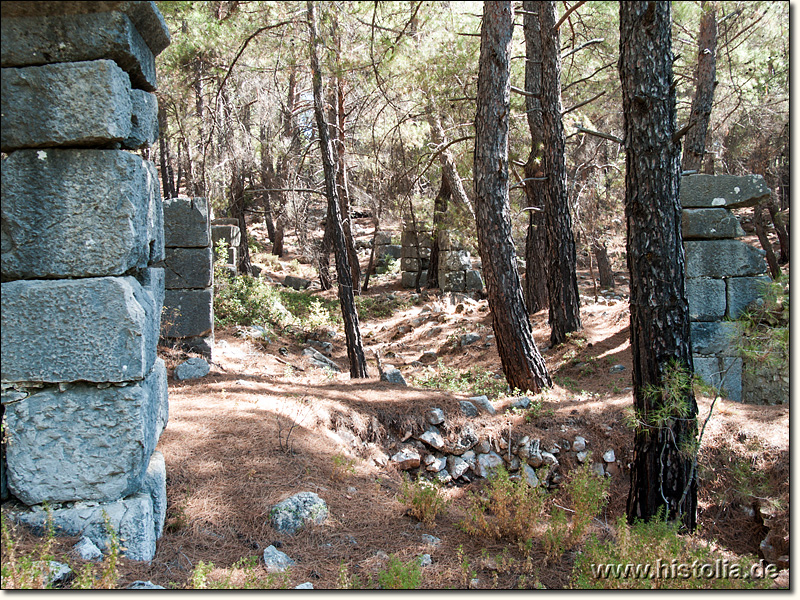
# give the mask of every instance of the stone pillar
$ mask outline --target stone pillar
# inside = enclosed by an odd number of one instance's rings
[[[227,261],[227,265],[234,275],[237,273],[238,253],[241,240],[241,230],[238,219],[232,218],[219,218],[213,220],[211,224],[212,242],[214,251],[216,251],[219,242],[224,241],[228,248]]]
[[[431,233],[425,232],[420,233],[419,238],[410,224],[406,223],[406,227],[403,231],[401,237],[401,283],[404,288],[415,288],[417,273],[421,271],[420,280],[420,286],[426,286],[432,245]]]
[[[472,268],[472,262],[469,251],[463,249],[457,240],[446,230],[441,230],[439,234],[439,281],[442,291],[449,292],[479,292],[483,290],[484,286],[480,270]]]
[[[740,176],[721,175],[717,176],[697,174],[683,177],[681,182],[682,226],[686,265],[686,288],[690,314],[694,369],[706,382],[723,390],[732,401],[742,402],[742,359],[736,351],[737,325],[729,320],[736,319],[748,305],[759,297],[764,283],[769,281],[764,251],[737,240],[744,232],[731,209],[754,206],[771,193],[760,175]]]
[[[155,56],[169,44],[169,32],[154,2],[3,2],[1,6],[2,121],[1,150],[9,154],[2,162],[2,365],[0,372],[5,440],[3,451],[3,500],[14,499],[13,518],[40,527],[48,516],[42,505],[48,503],[57,533],[88,536],[103,549],[109,544],[104,515],[123,540],[124,554],[135,560],[151,560],[164,522],[166,488],[163,456],[153,450],[168,420],[167,372],[156,351],[164,293],[164,271],[155,266],[164,259],[163,212],[155,166],[130,150],[148,147],[158,138]]]
[[[206,198],[187,198],[179,197],[165,200],[163,204],[165,229],[165,298],[162,322],[162,337],[166,344],[177,344],[189,351],[198,352],[210,361],[214,337],[213,296],[213,260],[212,239],[209,223],[209,207]]]

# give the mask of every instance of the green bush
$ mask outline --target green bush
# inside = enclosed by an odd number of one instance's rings
[[[427,525],[433,525],[436,515],[445,511],[448,503],[442,492],[441,488],[436,484],[425,479],[420,479],[413,483],[409,481],[408,477],[404,477],[400,499],[401,503],[408,507],[410,514]]]
[[[378,573],[378,583],[382,589],[416,589],[420,587],[422,582],[421,562],[419,558],[415,558],[404,564],[397,556],[391,555],[386,569]]]
[[[414,378],[414,385],[436,389],[444,389],[465,394],[484,395],[493,400],[508,393],[508,385],[504,377],[497,380],[494,373],[481,367],[475,367],[463,370],[447,367],[440,358],[436,367],[426,367],[420,375]]]

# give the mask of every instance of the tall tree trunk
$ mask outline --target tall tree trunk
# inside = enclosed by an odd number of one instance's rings
[[[598,266],[598,276],[601,288],[606,289],[613,289],[615,286],[613,270],[612,270],[608,254],[606,244],[603,242],[596,240],[592,244],[592,250]]]
[[[447,178],[452,196],[459,205],[467,209],[473,219],[475,214],[474,208],[467,195],[456,167],[454,158],[448,149],[443,149],[439,155],[443,177]],[[447,143],[445,133],[438,116],[434,111],[433,106],[429,103],[428,112],[428,120],[431,130],[431,138],[434,144],[438,147],[444,147]]]
[[[439,232],[444,230],[446,217],[448,206],[448,201],[451,196],[451,192],[447,178],[442,173],[440,189],[434,201],[432,244],[428,271],[427,288],[433,289],[440,287],[439,278],[439,257],[440,253],[439,240]]]
[[[245,216],[244,179],[239,161],[234,158],[232,161],[232,167],[230,189],[230,199],[229,208],[232,218],[238,219],[241,236],[238,250],[237,271],[241,274],[252,275],[252,269],[248,243],[247,226]]]
[[[526,235],[525,257],[526,271],[524,288],[526,305],[530,315],[548,306],[548,262],[546,258],[546,240],[544,208],[545,200],[542,160],[543,148],[542,132],[543,128],[542,119],[541,91],[542,87],[542,41],[538,11],[540,2],[525,0],[523,7],[525,11],[524,18],[524,29],[526,50],[525,73],[526,106],[527,120],[531,137],[531,147],[524,171],[525,179],[523,187],[526,194],[529,219]]]
[[[513,10],[510,1],[485,2],[481,30],[481,43],[477,91],[477,108],[475,121],[474,182],[477,233],[493,327],[504,373],[511,387],[536,393],[552,384],[544,362],[535,344],[523,297],[516,261],[512,236],[508,191],[508,136],[510,103],[509,52],[513,28]]]
[[[716,5],[714,1],[708,2],[704,0],[701,4],[702,13],[698,41],[698,57],[694,75],[696,89],[691,108],[689,123],[695,123],[687,133],[683,149],[682,167],[683,171],[693,170],[700,171],[703,165],[707,132],[713,104],[714,91],[716,86],[716,50],[717,36]]]
[[[166,112],[161,103],[159,103],[157,116],[159,128],[159,161],[161,170],[162,186],[162,197],[166,199],[175,197],[174,171],[172,165],[171,155],[167,138],[167,119]]]
[[[766,203],[767,208],[780,243],[780,254],[779,263],[786,264],[789,260],[789,235],[786,227],[781,217],[778,213],[777,203],[771,197]]]
[[[363,349],[353,291],[353,285],[348,262],[345,235],[341,224],[334,158],[323,109],[322,86],[322,78],[317,51],[319,40],[317,30],[315,2],[308,0],[307,7],[310,36],[309,46],[313,88],[314,109],[319,137],[325,180],[326,194],[328,201],[328,222],[332,224],[332,233],[338,282],[338,294],[343,317],[351,377],[356,378],[368,377],[367,366]]]
[[[538,9],[542,42],[542,86],[541,90],[543,155],[542,166],[546,179],[544,189],[548,271],[549,319],[551,329],[550,344],[554,346],[565,342],[567,333],[581,329],[579,293],[577,283],[576,252],[566,188],[565,136],[561,114],[562,110],[560,76],[561,72],[560,37],[556,28],[555,2],[538,2]]]
[[[771,244],[767,235],[763,217],[763,208],[760,203],[753,207],[754,215],[754,223],[757,236],[765,252],[772,279],[778,279],[781,274],[781,270]]]
[[[267,230],[269,242],[274,244],[275,238],[275,230],[272,212],[271,201],[271,196],[273,192],[266,191],[277,187],[276,179],[267,141],[266,126],[262,123],[260,127],[259,135],[260,145],[260,164],[261,186],[266,190],[262,192],[262,204],[264,212],[264,219]]]
[[[697,441],[697,408],[690,377],[693,371],[688,305],[685,290],[685,267],[681,230],[681,209],[679,200],[680,148],[673,140],[675,132],[675,91],[673,87],[670,2],[620,2],[620,47],[619,70],[622,87],[626,151],[625,210],[627,225],[627,255],[630,274],[630,330],[633,366],[634,405],[639,423],[635,436],[631,486],[627,504],[628,521],[650,520],[662,511],[667,519],[680,521],[690,532],[696,527],[697,479],[693,455]],[[669,374],[681,369],[690,379],[684,384],[670,383]]]
[[[330,254],[332,250],[332,225],[330,220],[326,217],[324,232],[320,245],[318,255],[318,271],[321,289],[328,290],[332,288],[332,280],[330,272]]]
[[[196,197],[205,197],[206,193],[205,179],[206,175],[205,170],[208,140],[206,140],[204,87],[205,63],[203,56],[197,56],[194,61],[194,77],[193,86],[195,93],[195,113],[198,120],[198,134],[200,142],[198,153],[190,153],[189,144],[187,139],[187,160],[191,166],[191,173],[192,195]],[[194,168],[193,160],[197,160],[197,169]]]
[[[281,134],[285,145],[288,149],[279,161],[279,187],[281,191],[277,192],[278,204],[275,225],[275,237],[273,241],[272,254],[282,258],[285,252],[284,245],[285,230],[287,223],[287,194],[286,190],[289,186],[291,157],[295,154],[299,146],[299,139],[295,125],[294,112],[296,104],[296,92],[297,82],[296,65],[291,65],[289,75],[289,81],[286,106],[282,113],[282,123]]]

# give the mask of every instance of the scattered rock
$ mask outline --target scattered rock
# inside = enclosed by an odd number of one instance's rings
[[[440,451],[444,448],[445,444],[443,439],[440,433],[434,426],[430,428],[417,438],[435,449]]]
[[[422,355],[419,360],[423,363],[428,364],[435,362],[437,359],[437,355],[436,351],[428,350],[429,351],[424,351]]]
[[[447,462],[446,458],[438,458],[433,455],[433,459],[427,464],[426,469],[427,471],[436,473],[440,472],[446,468]]]
[[[271,573],[278,573],[283,572],[288,568],[297,564],[288,555],[278,550],[272,544],[263,551],[263,558],[265,565],[267,571]]]
[[[477,406],[479,410],[487,413],[491,415],[496,415],[496,409],[492,405],[486,395],[479,396],[468,398],[472,403]]]
[[[433,536],[429,534],[422,534],[421,538],[423,542],[427,544],[435,547],[441,545],[441,539],[437,537]]]
[[[476,454],[485,454],[491,451],[491,446],[488,440],[482,440],[476,444],[473,448]]]
[[[572,450],[575,452],[583,452],[586,447],[586,440],[581,436],[577,436],[572,444]]]
[[[599,477],[605,477],[605,468],[603,464],[598,462],[596,462],[591,465],[590,470]]]
[[[430,566],[432,563],[432,559],[430,555],[426,553],[421,556],[420,561],[420,566],[424,568],[425,567]]]
[[[284,280],[283,285],[294,289],[299,291],[306,289],[311,285],[311,281],[303,278],[297,277],[291,275],[287,275]]]
[[[609,373],[613,374],[622,372],[625,370],[625,366],[621,364],[618,364],[613,366],[609,369]]]
[[[384,370],[380,376],[380,380],[383,381],[403,386],[407,386],[407,383],[404,378],[401,372],[392,365],[384,365]]]
[[[167,589],[162,586],[155,584],[151,581],[147,581],[137,580],[130,584],[126,589],[140,590],[141,589]]]
[[[447,459],[447,468],[454,479],[457,479],[464,475],[470,468],[470,464],[460,457],[451,455]]]
[[[288,349],[285,347],[280,347],[278,351],[281,356],[284,357],[288,357],[289,353]]]
[[[440,483],[444,484],[449,483],[452,479],[452,477],[446,469],[443,469],[436,474],[436,478]]]
[[[303,583],[298,585],[293,589],[314,589],[313,583],[309,582],[305,582]]]
[[[583,464],[585,462],[588,455],[588,452],[584,451],[580,452],[576,452],[576,458],[577,459],[579,463]]]
[[[398,334],[403,335],[408,333],[411,331],[411,327],[408,325],[402,325],[397,328],[397,330]]]
[[[603,453],[603,460],[607,463],[612,463],[616,461],[615,453],[613,449],[610,449]]]
[[[488,477],[491,473],[495,471],[500,467],[504,465],[503,459],[496,452],[490,452],[478,456],[474,470],[475,474],[480,477]]]
[[[450,450],[452,454],[460,455],[474,447],[478,442],[478,438],[471,427],[467,426],[462,431],[457,443]]]
[[[523,396],[518,398],[512,402],[512,408],[519,409],[528,409],[531,404],[531,400],[527,396]]]
[[[103,556],[101,551],[94,543],[91,539],[84,535],[72,549],[84,560],[89,560],[94,561],[102,559]]]
[[[323,523],[328,515],[328,506],[315,492],[301,492],[276,504],[270,511],[270,520],[273,527],[281,533],[294,534],[308,522],[319,524]]]
[[[478,410],[473,403],[468,401],[463,400],[459,402],[459,406],[461,411],[464,416],[469,417],[476,417],[478,414]]]
[[[481,336],[478,334],[472,333],[468,333],[461,336],[459,341],[461,348],[481,340]]]
[[[542,452],[541,455],[543,464],[556,466],[560,464],[558,460],[553,453],[549,452]]]
[[[330,357],[332,353],[333,349],[332,343],[328,342],[321,341],[315,340],[308,340],[308,343],[316,348],[320,349],[326,356]]]
[[[528,448],[528,455],[527,462],[531,467],[535,468],[539,468],[543,464],[544,460],[541,453],[540,446],[540,439],[535,439],[529,443]]]
[[[67,564],[51,560],[46,562],[38,561],[35,562],[35,568],[44,572],[46,571],[45,580],[50,585],[55,585],[66,582],[71,576],[73,572],[71,568]]]
[[[444,412],[439,408],[432,408],[425,412],[425,417],[426,421],[432,425],[438,425],[444,422],[445,418]]]
[[[337,373],[342,372],[341,368],[333,361],[313,348],[309,347],[303,350],[303,355],[306,356],[313,365],[321,369],[327,368]]]
[[[534,488],[539,487],[540,482],[533,468],[526,464],[522,464],[522,474],[529,485]]]
[[[208,363],[205,359],[197,357],[192,357],[177,366],[174,371],[174,377],[179,380],[185,380],[205,377],[210,371],[210,367]]]
[[[390,460],[394,463],[397,468],[401,470],[409,470],[420,466],[420,455],[414,448],[404,448],[399,452],[392,456]]]

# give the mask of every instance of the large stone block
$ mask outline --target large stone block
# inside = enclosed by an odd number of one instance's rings
[[[694,353],[693,358],[694,372],[708,384],[719,390],[720,388],[726,397],[735,402],[742,402],[742,359],[735,357],[713,356],[701,356]]]
[[[403,248],[401,245],[386,245],[382,246],[379,246],[376,253],[379,260],[384,257],[388,257],[396,259],[401,259]]]
[[[212,246],[216,249],[221,240],[225,242],[229,250],[232,248],[238,248],[241,242],[241,228],[237,225],[211,225]],[[232,261],[228,261],[234,264]]]
[[[165,285],[167,289],[188,289],[207,288],[212,285],[213,269],[213,262],[212,249],[208,248],[166,248],[164,264],[166,279]]]
[[[163,329],[165,337],[177,338],[190,337],[201,337],[209,335],[213,332],[213,290],[209,288],[202,290],[166,290],[163,320]]]
[[[149,205],[159,192],[152,165],[137,155],[118,150],[48,149],[16,151],[2,161],[2,204],[0,211],[2,230],[0,237],[2,272],[5,278],[22,279],[80,277],[97,277],[123,274],[134,268],[144,268],[156,257],[162,233],[159,223],[158,207]]]
[[[484,284],[482,279],[481,272],[477,270],[469,270],[465,272],[465,287],[466,291],[480,291],[484,289]]]
[[[144,379],[155,361],[160,307],[157,299],[158,269],[153,269],[150,287],[145,288],[133,277],[113,277],[70,280],[27,280],[2,283],[2,325],[0,329],[2,362],[0,379],[4,382],[37,382],[54,383],[80,381],[98,382],[120,382]]]
[[[123,142],[123,147],[131,149],[138,149],[151,146],[158,140],[159,133],[158,118],[158,102],[155,95],[141,90],[135,89],[130,91],[131,107],[131,126],[129,134]]]
[[[709,240],[703,241],[689,240],[684,242],[686,265],[686,277],[709,277],[718,278],[759,275],[766,272],[767,267],[765,259],[765,253],[762,249],[756,248],[738,240]]]
[[[98,147],[121,141],[130,135],[132,109],[130,79],[112,60],[98,60],[90,62],[68,63],[20,68],[2,68],[1,73],[3,127],[0,136],[0,149],[7,152],[14,149],[61,146],[75,146]]]
[[[767,275],[756,277],[730,277],[726,279],[727,312],[727,316],[732,319],[737,319],[751,303],[761,298],[764,294],[766,286],[773,280]]]
[[[111,59],[128,74],[133,86],[148,91],[154,91],[157,86],[155,56],[127,14],[116,12],[62,15],[6,17],[8,2],[2,2],[3,17],[0,23],[0,62],[3,67],[33,66],[56,63],[92,61],[102,59]],[[46,4],[41,1],[30,4]]]
[[[709,208],[713,207],[740,208],[754,206],[764,199],[768,197],[771,192],[761,175],[749,175],[745,176],[696,174],[682,177],[680,185],[680,200],[683,208]]]
[[[730,210],[722,208],[703,208],[701,209],[683,209],[682,214],[682,236],[684,240],[691,239],[732,239],[746,235],[736,216]]]
[[[148,172],[149,206],[147,225],[150,239],[150,250],[149,263],[154,264],[163,261],[165,257],[165,239],[163,206],[158,175],[155,165],[149,161],[143,161]]]
[[[27,505],[83,500],[114,501],[136,492],[140,489],[163,424],[167,374],[164,363],[160,358],[143,381],[123,386],[106,384],[96,385],[80,383],[29,389],[31,393],[22,399],[4,404],[7,440],[6,453],[9,489],[14,496]]]
[[[154,451],[151,457],[140,492],[149,495],[152,501],[154,522],[155,539],[159,539],[162,533],[165,520],[167,503],[166,492],[166,469],[165,460],[163,454],[158,451]]]
[[[415,272],[420,270],[420,263],[419,259],[415,258],[401,258],[401,270],[404,271]]]
[[[87,502],[79,502],[61,507],[52,507],[47,511],[40,505],[28,510],[13,508],[9,511],[9,516],[15,521],[29,526],[37,533],[42,535],[46,534],[48,517],[52,518],[55,534],[59,535],[79,537],[86,536],[103,551],[108,551],[110,544],[110,537],[107,530],[106,517],[109,525],[119,536],[123,556],[133,560],[148,561],[154,557],[156,548],[155,520],[151,495],[145,493],[138,493],[124,499],[109,503]]]
[[[195,198],[178,197],[163,200],[163,210],[165,241],[165,247],[196,247],[203,248],[209,246],[211,239],[209,225],[209,206],[206,198]]]
[[[442,291],[448,292],[452,291],[457,292],[462,292],[466,290],[465,273],[464,271],[452,271],[444,273],[444,282],[441,281],[442,273],[441,266],[440,268],[440,282]]]
[[[731,356],[735,354],[739,331],[736,323],[728,321],[719,321],[717,322],[691,322],[690,327],[693,353],[704,355],[724,355]]]
[[[465,271],[471,269],[470,253],[465,250],[454,250],[452,251],[444,251],[440,253],[439,265],[440,271]]]
[[[691,321],[716,321],[722,319],[726,312],[726,306],[725,283],[723,279],[702,278],[686,278],[686,290],[690,316]]]
[[[410,289],[415,289],[415,284],[418,271],[417,272],[404,271],[401,275],[401,284],[403,288]],[[420,274],[420,286],[423,287],[427,285],[427,280],[428,272],[423,270]]]

